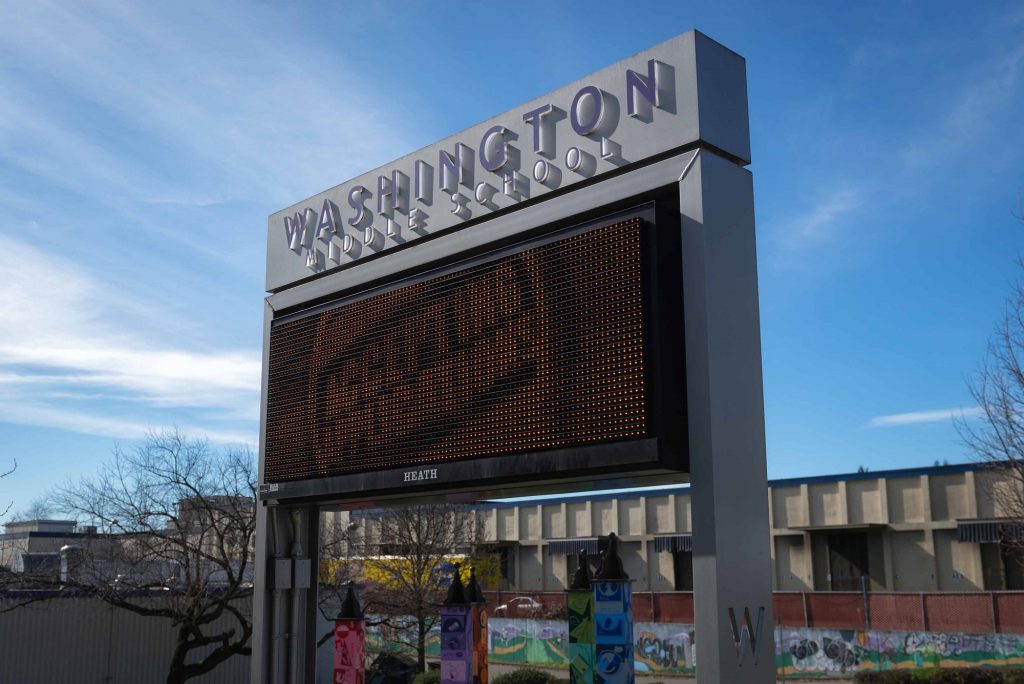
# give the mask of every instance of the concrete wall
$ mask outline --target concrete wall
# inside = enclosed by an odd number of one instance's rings
[[[860,473],[847,477],[778,481],[768,492],[774,568],[773,588],[780,591],[829,590],[831,586],[828,535],[846,531],[865,534],[871,589],[875,591],[973,591],[999,588],[999,572],[990,567],[1000,559],[978,544],[957,542],[957,521],[1006,516],[992,490],[1008,486],[1005,475],[962,466],[874,474]],[[635,580],[635,591],[675,589],[672,555],[654,551],[655,537],[693,532],[689,491],[682,487],[661,492],[651,491],[632,496],[583,498],[570,496],[529,501],[518,505],[500,504],[481,513],[489,539],[517,543],[515,577],[510,589],[535,590],[564,590],[568,578],[565,556],[549,552],[548,541],[603,536],[613,531],[621,537],[627,570]]]
[[[828,537],[838,532],[863,533],[866,538],[871,591],[967,591],[1005,589],[998,547],[957,541],[957,521],[1007,517],[997,492],[1013,485],[1006,474],[971,466],[940,466],[935,468],[774,482],[769,489],[769,511],[774,569],[773,588],[778,591],[832,590]],[[672,554],[653,550],[655,538],[693,532],[690,495],[686,486],[617,497],[566,496],[485,507],[480,513],[487,539],[516,543],[514,579],[506,589],[562,591],[568,579],[566,557],[549,551],[549,541],[604,536],[613,531],[623,539],[628,572],[635,578],[635,591],[676,589]],[[372,530],[372,520],[363,529]]]

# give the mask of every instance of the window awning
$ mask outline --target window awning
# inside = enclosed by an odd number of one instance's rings
[[[678,535],[656,536],[654,540],[656,552],[674,552],[679,551],[688,552],[692,552],[692,535],[688,534],[682,534]]]
[[[792,525],[788,529],[810,532],[857,532],[867,530],[883,530],[889,527],[887,523],[854,523],[852,524],[833,524],[811,525]]]
[[[581,551],[585,551],[591,555],[596,555],[603,551],[607,544],[607,539],[598,537],[590,537],[586,538],[579,538],[552,540],[548,544],[548,553],[552,555],[573,555],[577,554]]]
[[[1024,541],[1024,522],[1013,520],[977,520],[975,521],[958,521],[957,526],[958,538],[959,542],[978,543],[999,543],[1005,541]]]

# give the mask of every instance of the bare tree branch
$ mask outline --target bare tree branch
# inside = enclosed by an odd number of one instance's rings
[[[981,412],[982,419],[976,423],[961,419],[956,422],[962,439],[978,461],[987,465],[990,470],[982,476],[984,504],[993,517],[1004,519],[1002,545],[1010,552],[1008,557],[1024,563],[1024,281],[1019,281],[1007,302],[1002,318],[989,342],[986,356],[970,383],[970,391]]]
[[[453,561],[483,562],[480,547],[483,536],[479,518],[472,508],[448,504],[421,504],[373,511],[346,530],[327,529],[321,544],[321,558],[327,561],[326,566],[335,568],[333,576],[321,582],[321,609],[339,604],[340,593],[350,579],[359,583],[366,613],[377,617],[378,624],[405,634],[405,640],[413,644],[421,671],[425,669],[425,641],[438,616],[438,608],[444,599]],[[334,587],[337,596],[330,596],[327,587]]]
[[[4,472],[0,472],[0,480],[10,475],[17,470],[17,462],[15,458],[10,469]],[[0,512],[0,518],[2,518],[8,513],[10,509],[14,502],[9,502],[5,508]]]

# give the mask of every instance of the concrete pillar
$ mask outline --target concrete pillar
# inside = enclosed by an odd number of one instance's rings
[[[700,684],[727,682],[738,684],[769,684],[775,677],[767,487],[752,182],[751,174],[731,161],[701,149],[682,170],[679,183],[683,258],[685,328],[688,340],[701,341],[686,346],[686,364],[689,438],[692,484],[697,678]]]

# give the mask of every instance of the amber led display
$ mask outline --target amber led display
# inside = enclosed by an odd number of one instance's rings
[[[630,218],[436,277],[422,280],[274,325],[271,332],[266,447],[266,482],[281,482],[640,438],[648,434],[645,388],[640,218]]]

